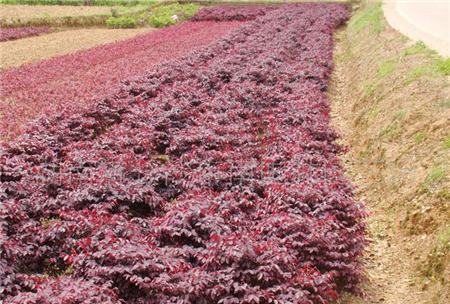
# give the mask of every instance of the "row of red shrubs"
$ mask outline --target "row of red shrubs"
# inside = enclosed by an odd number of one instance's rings
[[[15,40],[32,36],[42,35],[41,34],[47,33],[51,30],[47,27],[20,27],[18,28],[0,28],[0,42]]]
[[[11,303],[329,303],[343,290],[355,290],[361,278],[359,258],[364,246],[364,211],[353,199],[352,187],[344,176],[338,157],[342,149],[334,142],[337,136],[329,125],[329,104],[325,93],[332,67],[333,31],[349,17],[345,6],[334,4],[300,4],[267,9],[266,13],[243,25],[222,39],[181,59],[157,66],[135,80],[124,82],[120,90],[80,113],[67,111],[58,115],[44,117],[16,140],[4,145],[0,158],[0,170],[2,207],[0,211],[0,300]]]
[[[215,41],[233,29],[240,25],[240,22],[187,22],[160,30],[151,32],[119,42],[103,45],[74,53],[53,58],[36,63],[27,64],[17,68],[11,68],[0,72],[0,97],[8,102],[0,102],[0,112],[3,116],[0,122],[0,141],[10,140],[25,132],[29,122],[41,115],[50,115],[69,108],[73,111],[93,103],[111,93],[111,88],[117,87],[121,81],[140,75],[153,66],[162,62],[175,59],[185,54],[189,51],[203,47]]]

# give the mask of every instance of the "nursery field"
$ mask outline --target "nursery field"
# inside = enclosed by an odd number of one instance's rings
[[[28,121],[43,113],[58,113],[64,108],[81,108],[85,105],[112,94],[111,89],[118,85],[122,81],[134,76],[138,76],[155,64],[183,55],[189,50],[194,50],[210,43],[239,25],[239,22],[206,22],[188,22],[175,26],[152,32],[119,42],[93,48],[6,70],[0,72],[0,78],[3,82],[0,107],[0,111],[3,115],[0,127],[3,139],[11,138],[23,131]],[[104,36],[111,37],[106,30],[79,30],[95,32],[102,31]],[[54,45],[58,50],[63,46],[60,41]],[[48,49],[52,47],[53,43],[49,43],[41,46]],[[48,37],[43,36],[32,39],[43,39]],[[24,54],[25,58],[30,58],[30,54]],[[68,35],[64,32],[60,32],[61,36]],[[70,37],[67,42],[70,46]],[[25,45],[29,46],[32,40]],[[89,41],[96,43],[95,39]],[[21,58],[16,56],[16,60]]]
[[[203,8],[189,21],[123,41],[2,71],[0,178],[0,303],[19,303],[333,303],[342,291],[357,292],[363,277],[360,259],[366,243],[363,206],[354,200],[352,186],[345,177],[339,158],[344,149],[334,142],[338,136],[330,126],[330,106],[326,93],[333,64],[333,34],[349,17],[349,7],[339,4],[289,4],[280,6],[226,7]]]

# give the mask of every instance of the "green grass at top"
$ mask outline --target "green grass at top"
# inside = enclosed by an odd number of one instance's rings
[[[383,15],[383,11],[380,3],[372,3],[368,5],[367,9],[361,10],[353,17],[348,25],[349,29],[354,31],[359,32],[366,28],[369,28],[371,32],[376,33],[376,34],[380,33],[384,30]]]
[[[199,5],[191,3],[187,4],[173,4],[161,6],[157,6],[152,8],[150,18],[149,16],[148,22],[151,26],[159,28],[174,24],[180,21],[186,20],[192,16],[197,12],[200,7]],[[176,16],[176,18],[173,17]]]
[[[6,4],[29,5],[64,5],[81,6],[85,5],[98,6],[130,6],[148,4],[152,4],[156,2],[156,0],[0,0],[0,4]]]

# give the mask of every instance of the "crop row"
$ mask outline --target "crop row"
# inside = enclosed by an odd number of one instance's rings
[[[260,6],[256,6],[252,5],[247,7],[243,6],[235,6],[213,7],[206,7],[199,11],[192,19],[194,21],[246,21],[253,20],[260,16],[264,16],[266,13],[271,11],[271,9],[275,9],[275,7]]]
[[[10,139],[24,132],[29,121],[44,113],[56,113],[67,107],[74,109],[79,108],[110,93],[110,88],[118,85],[121,81],[140,74],[149,69],[152,65],[175,58],[212,42],[238,26],[238,22],[185,22],[185,23],[153,32],[120,42],[108,44],[71,54],[53,58],[38,63],[30,64],[0,72],[1,89],[1,98],[6,101],[0,103],[0,112],[3,116],[0,125],[1,140]]]
[[[45,27],[24,27],[20,28],[0,28],[0,42],[6,41],[15,40],[27,37],[41,35],[39,34],[47,33],[49,32],[49,28]]]
[[[0,299],[10,303],[331,303],[342,290],[354,291],[361,278],[359,258],[364,246],[364,210],[353,199],[352,189],[345,177],[337,155],[342,149],[334,142],[337,136],[329,125],[329,104],[325,93],[332,66],[333,31],[349,17],[346,7],[338,4],[302,4],[282,6],[241,26],[213,44],[183,58],[156,66],[136,79],[124,82],[119,90],[78,113],[67,111],[43,118],[30,127],[26,134],[4,145],[0,160],[2,207],[0,211]]]

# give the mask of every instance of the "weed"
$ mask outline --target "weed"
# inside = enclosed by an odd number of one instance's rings
[[[446,149],[450,149],[450,135],[449,135],[445,137],[443,141],[443,147]]]
[[[386,127],[384,128],[380,131],[380,137],[386,137],[389,139],[394,139],[398,137],[401,133],[401,129],[397,121],[394,121]]]
[[[426,75],[432,75],[433,73],[433,66],[429,64],[425,64],[427,65],[416,66],[409,70],[406,77],[405,84],[409,84],[425,76]]]
[[[372,84],[365,84],[363,88],[363,91],[364,97],[369,97],[373,95],[376,90],[377,86],[376,85],[371,83]]]
[[[393,119],[395,120],[399,120],[404,118],[406,114],[406,110],[402,109],[399,110],[394,113],[394,115]]]
[[[438,183],[445,179],[446,173],[444,168],[440,166],[435,166],[437,167],[433,167],[423,183],[422,182],[421,188],[422,192],[429,193],[433,193],[435,189],[434,189]]]
[[[372,106],[374,107],[371,107],[367,113],[368,117],[373,119],[374,118],[379,115],[380,109],[378,107]]]
[[[393,72],[395,68],[395,61],[393,60],[388,60],[383,62],[382,62],[379,67],[377,72],[379,77],[383,78],[384,77],[388,76],[393,73]]]
[[[414,137],[416,143],[419,144],[423,142],[426,138],[426,133],[422,131],[420,131],[416,133]]]
[[[422,271],[424,276],[431,279],[435,279],[439,278],[442,274],[446,267],[446,263],[445,258],[446,254],[450,249],[450,226],[448,226],[438,233],[436,239],[436,244],[432,251],[428,257],[427,263]]]
[[[434,167],[429,174],[426,179],[426,182],[429,183],[429,184],[438,182],[442,180],[445,176],[445,169],[439,166],[438,167]]]
[[[436,63],[436,68],[437,72],[445,76],[449,76],[450,74],[450,58],[445,58],[447,59],[439,59]]]

